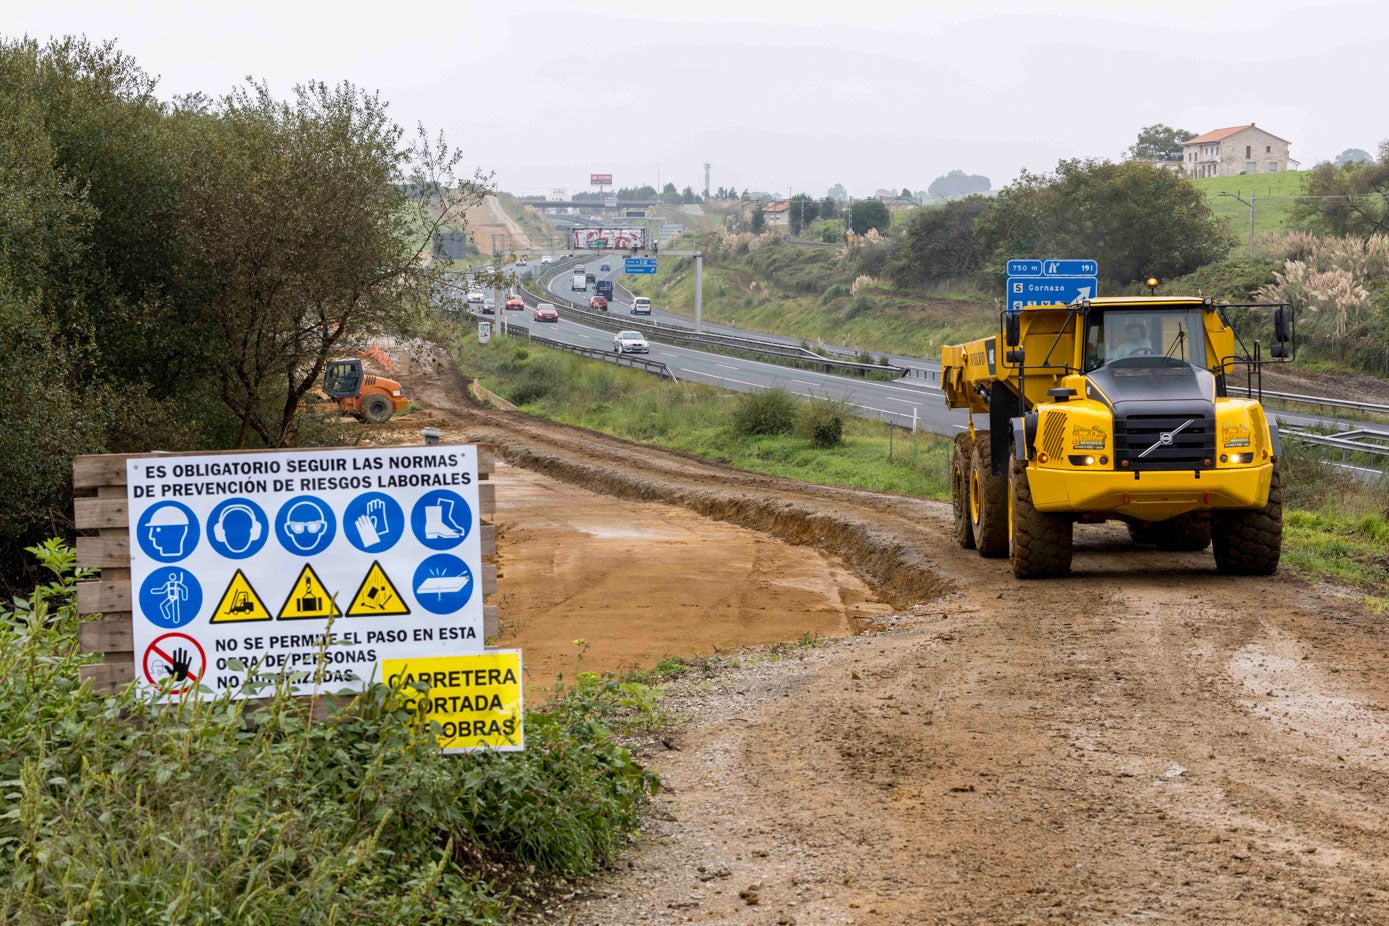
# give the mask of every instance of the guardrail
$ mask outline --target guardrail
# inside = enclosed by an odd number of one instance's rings
[[[531,343],[562,350],[581,356],[632,368],[637,368],[664,378],[668,376],[674,382],[679,383],[678,379],[668,365],[661,361],[635,357],[631,355],[575,345],[536,335],[531,331],[529,338]]]
[[[1279,434],[1297,441],[1341,450],[1343,462],[1347,460],[1349,453],[1362,453],[1377,457],[1389,457],[1389,433],[1367,429],[1357,429],[1329,434],[1322,434],[1302,429],[1282,428]]]
[[[1270,400],[1353,410],[1368,414],[1389,415],[1389,405],[1363,402],[1324,397],[1285,393],[1263,390],[1262,394],[1263,400]],[[1227,391],[1247,395],[1255,394],[1245,387],[1227,386]]]

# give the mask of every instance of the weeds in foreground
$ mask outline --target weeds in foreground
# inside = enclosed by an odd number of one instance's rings
[[[519,897],[539,879],[584,875],[614,857],[637,825],[641,806],[659,783],[614,740],[609,721],[651,709],[650,693],[635,687],[616,698],[597,697],[588,683],[564,690],[543,708],[526,713],[526,752],[442,755],[433,737],[416,729],[391,689],[379,685],[314,720],[305,701],[279,692],[262,701],[182,700],[163,705],[130,689],[108,698],[77,682],[79,666],[92,660],[78,648],[72,551],[55,541],[30,550],[56,578],[0,612],[0,774],[5,800],[0,819],[0,923],[105,922],[172,923],[227,921],[256,924],[509,922]]]

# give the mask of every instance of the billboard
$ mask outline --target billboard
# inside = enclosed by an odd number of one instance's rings
[[[591,174],[590,184],[593,185],[607,186],[612,184],[612,174],[596,174]]]
[[[573,230],[573,246],[577,249],[628,249],[645,247],[645,229],[638,227],[624,227],[622,228],[577,228]]]

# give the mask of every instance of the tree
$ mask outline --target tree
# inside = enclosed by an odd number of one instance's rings
[[[754,209],[751,216],[750,229],[754,234],[759,234],[765,230],[766,223],[764,214],[762,209],[759,207]]]
[[[668,182],[664,186],[660,196],[660,202],[667,204],[681,204],[681,197],[675,186],[672,182]]]
[[[218,336],[217,371],[221,400],[239,422],[238,445],[253,437],[268,446],[282,446],[292,437],[297,409],[333,355],[364,333],[395,330],[426,303],[429,266],[418,259],[442,224],[460,222],[467,207],[479,205],[487,192],[483,178],[460,182],[452,175],[460,155],[421,136],[413,146],[402,146],[402,130],[390,119],[380,98],[344,83],[336,87],[313,83],[296,88],[293,102],[277,102],[264,84],[252,84],[224,97],[214,115],[192,114],[198,147],[189,159],[190,180],[182,220]],[[419,198],[403,194],[402,179],[447,193]]]
[[[890,226],[890,213],[885,203],[880,200],[870,199],[857,201],[852,205],[850,213],[850,226],[853,232],[857,235],[865,234],[870,228],[875,228],[881,233],[885,233]]]
[[[1125,155],[1131,160],[1162,161],[1181,161],[1183,157],[1182,143],[1194,137],[1195,133],[1161,124],[1155,124],[1143,128],[1138,134],[1135,144],[1125,151]]]
[[[975,232],[991,263],[999,268],[1010,257],[1065,257],[1097,259],[1103,280],[1123,286],[1154,276],[1165,279],[1185,274],[1224,255],[1233,244],[1233,234],[1212,212],[1198,188],[1170,171],[1136,161],[1061,160],[1054,175],[1038,175],[1027,172],[993,199],[991,208],[976,219]]]
[[[913,213],[903,234],[903,241],[889,270],[890,277],[900,286],[906,287],[959,278],[981,269],[986,257],[975,234],[975,223],[989,208],[989,200],[980,194],[917,210]]]
[[[819,203],[807,195],[802,193],[792,197],[788,202],[788,218],[789,228],[792,235],[797,235],[819,215]]]
[[[909,188],[903,187],[900,194],[899,194],[901,198],[906,199],[912,199],[912,193]]]
[[[965,174],[962,170],[956,169],[932,181],[927,191],[930,196],[942,199],[947,199],[987,192],[991,189],[991,181],[986,176]]]
[[[685,204],[693,204],[699,201],[691,186],[687,185],[681,192],[681,201]]]
[[[1335,167],[1341,167],[1348,163],[1357,162],[1372,162],[1374,159],[1370,154],[1362,149],[1356,148],[1348,148],[1339,154],[1335,159],[1333,163]]]
[[[842,203],[849,201],[849,196],[845,187],[841,184],[836,183],[827,191],[827,197],[837,202]]]
[[[838,218],[840,213],[839,205],[831,196],[827,196],[819,203],[819,217],[829,219]]]
[[[1304,228],[1321,233],[1340,236],[1354,235],[1364,237],[1377,233],[1389,234],[1389,139],[1380,144],[1378,161],[1351,160],[1339,166],[1323,163],[1313,170],[1307,183],[1306,198],[1300,199],[1294,209],[1295,220]]]

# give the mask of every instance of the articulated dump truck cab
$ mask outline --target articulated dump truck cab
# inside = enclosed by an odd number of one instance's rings
[[[1001,315],[999,335],[943,349],[941,381],[948,406],[971,412],[971,428],[956,438],[952,460],[955,540],[987,557],[1009,556],[1015,575],[1023,579],[1063,575],[1071,570],[1073,524],[1124,520],[1134,540],[1168,550],[1200,551],[1212,545],[1218,569],[1231,574],[1271,574],[1279,562],[1282,529],[1278,431],[1257,400],[1261,364],[1292,357],[1293,315],[1288,305],[1229,305],[1195,297],[1136,297],[1087,299],[1068,306],[1034,306]],[[1249,351],[1229,323],[1231,315],[1272,328],[1271,358],[1264,360],[1258,340]],[[1250,398],[1229,396],[1227,386],[1246,386]],[[987,429],[975,427],[974,415],[987,415]]]

